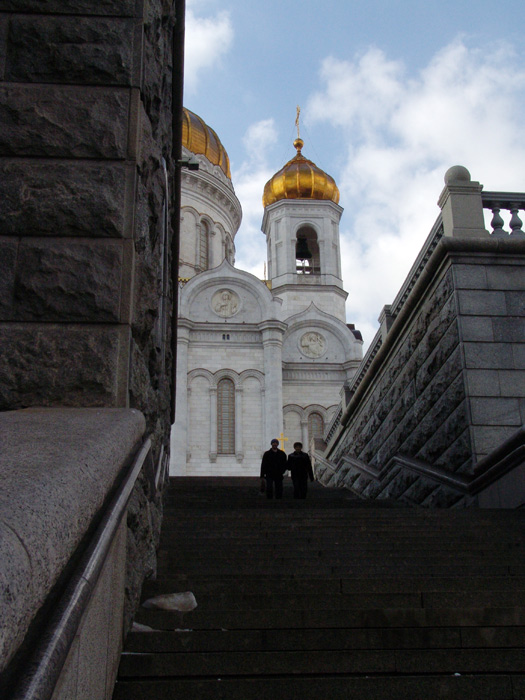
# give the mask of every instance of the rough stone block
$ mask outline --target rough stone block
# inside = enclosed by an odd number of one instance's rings
[[[476,462],[485,456],[489,454],[506,440],[510,438],[516,431],[516,426],[498,426],[474,425],[471,430]]]
[[[469,315],[492,316],[502,316],[507,314],[507,310],[505,294],[503,291],[458,290],[458,298],[460,314]]]
[[[501,396],[512,397],[523,397],[525,393],[525,368],[524,370],[506,371],[501,371],[498,373],[500,386]]]
[[[466,401],[462,401],[447,418],[437,425],[435,431],[417,453],[416,457],[432,465],[439,461],[440,465],[448,471],[454,472],[458,470],[469,456],[461,442],[457,442],[458,438],[468,428],[467,407]],[[447,453],[447,461],[443,460],[443,453]]]
[[[421,394],[426,386],[430,383],[453,354],[455,349],[459,343],[459,331],[456,323],[452,323],[442,337],[440,342],[431,353],[428,358],[417,372],[416,385],[417,394]],[[457,368],[457,362],[453,362],[451,366],[454,372]]]
[[[433,438],[441,430],[448,432],[448,425],[450,417],[464,400],[465,392],[463,378],[460,374],[450,385],[442,396],[435,403],[426,405],[427,412],[420,418],[416,428],[401,446],[401,451],[406,454],[417,456],[424,460],[432,463],[437,456],[431,451],[424,450],[425,443]],[[457,436],[459,432],[455,432],[451,440],[443,437],[442,448],[439,454],[444,451]]]
[[[0,11],[22,12],[33,12],[41,14],[76,14],[122,16],[140,16],[140,9],[144,0],[99,0],[95,3],[91,0],[0,0]]]
[[[0,159],[0,235],[23,236],[50,236],[131,237],[131,203],[127,201],[133,196],[135,175],[133,169],[122,164],[105,163],[41,161],[13,159]]]
[[[127,346],[123,337],[123,329],[113,326],[86,326],[43,324],[8,324],[0,327],[0,411],[34,405],[47,406],[59,405],[76,406],[116,406],[122,389],[119,385],[120,367],[126,366]]]
[[[456,289],[487,289],[487,275],[485,266],[475,265],[464,265],[456,264],[454,267],[454,278]]]
[[[520,291],[506,292],[506,299],[507,309],[509,316],[518,316],[520,317],[525,316],[525,290]]]
[[[500,396],[500,385],[499,374],[497,370],[468,370],[466,374],[468,393],[471,396]]]
[[[20,244],[14,293],[13,320],[63,321],[82,322],[119,322],[123,250],[120,242],[98,240],[89,242],[67,239],[40,240],[24,239]]]
[[[521,370],[525,368],[525,342],[520,344],[514,344],[512,347],[513,368]]]
[[[519,400],[514,398],[492,398],[472,397],[470,402],[472,421],[474,425],[510,426],[513,425],[518,426],[522,423],[521,418]]]
[[[127,156],[127,148],[130,95],[129,90],[120,88],[60,87],[45,85],[5,85],[0,85],[0,122],[2,126],[0,133],[0,155],[122,159]]]
[[[494,265],[492,266],[486,266],[486,270],[488,285],[488,289],[513,290],[523,290],[525,285],[524,281],[525,273],[525,265]]]
[[[41,17],[24,16],[13,18],[10,23],[7,44],[5,79],[14,82],[31,82],[127,85],[137,84],[137,76],[133,76],[133,65],[135,20],[119,18]]]
[[[503,318],[496,318],[492,320],[494,331],[494,340],[497,342],[507,342],[525,343],[525,316],[522,318],[509,317]]]
[[[494,340],[494,335],[492,321],[492,317],[470,316],[461,316],[458,321],[460,326],[460,331],[462,340],[467,342],[472,341],[481,341],[490,342]]]
[[[463,345],[466,369],[514,369],[513,347],[509,344],[503,343],[491,343],[469,342]]]
[[[13,301],[16,264],[18,245],[18,241],[8,238],[0,238],[0,320],[5,320],[11,317]]]
[[[4,79],[5,64],[7,47],[8,18],[6,16],[0,17],[0,81]]]
[[[467,422],[464,420],[464,430],[434,462],[434,466],[440,467],[447,470],[463,474],[471,474],[473,470],[472,447],[470,432]],[[463,417],[464,414],[454,414],[454,416],[460,415]]]

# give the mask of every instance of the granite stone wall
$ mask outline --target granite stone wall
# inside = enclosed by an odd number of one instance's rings
[[[497,240],[488,238],[471,241],[442,241],[434,256],[433,270],[413,292],[409,301],[410,313],[389,331],[388,346],[371,366],[365,379],[366,389],[350,402],[343,420],[344,426],[328,446],[327,455],[337,472],[321,469],[322,480],[347,486],[365,498],[396,498],[420,504],[449,506],[470,501],[465,496],[431,478],[432,469],[442,474],[455,474],[465,482],[477,474],[476,465],[525,424],[525,366],[523,361],[525,345],[525,242]],[[394,459],[398,454],[432,467],[427,473],[407,468]],[[359,462],[372,469],[359,468]]]
[[[169,455],[171,370],[170,333],[171,304],[170,273],[172,173],[172,38],[176,20],[174,3],[165,0],[0,0],[0,411],[32,407],[123,407],[140,409],[146,420],[146,434],[152,438],[154,466],[162,454]],[[143,575],[154,571],[161,512],[160,495],[151,491],[151,480],[142,474],[129,510],[128,544],[132,559],[128,569],[135,579],[129,582],[130,610],[137,599]]]

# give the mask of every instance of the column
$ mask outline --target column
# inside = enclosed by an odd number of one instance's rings
[[[176,405],[175,422],[172,427],[170,440],[171,444],[170,469],[170,476],[186,475],[188,437],[187,432],[189,407],[187,374],[188,370],[188,354],[191,324],[185,324],[182,320],[179,324],[177,332],[177,360],[176,383]]]
[[[308,421],[306,417],[301,420],[301,440],[303,444],[303,451],[307,452],[309,451],[308,436]],[[293,444],[292,447],[293,449]]]
[[[243,386],[235,386],[235,447],[236,459],[238,463],[242,463],[244,457],[243,448]]]
[[[212,385],[209,389],[210,417],[210,447],[209,456],[210,462],[215,463],[217,458],[217,387]]]
[[[287,325],[278,321],[264,321],[259,326],[262,334],[265,380],[264,407],[265,422],[264,439],[264,448],[267,449],[272,438],[279,436],[283,429],[282,373],[282,348],[283,336]]]

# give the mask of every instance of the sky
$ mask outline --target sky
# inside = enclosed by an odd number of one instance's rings
[[[294,156],[296,105],[301,106],[301,136],[304,141],[303,154],[336,179],[340,192],[340,204],[344,209],[340,226],[343,284],[348,294],[346,319],[362,332],[366,349],[378,329],[377,319],[384,305],[392,302],[439,213],[437,203],[447,168],[460,163],[488,190],[525,192],[525,3],[521,0],[488,1],[456,0],[323,0],[187,0],[184,103],[216,131],[230,157],[233,184],[243,209],[243,221],[235,239],[237,266],[262,278],[266,253],[265,238],[260,229],[263,215],[262,194],[265,182]]]

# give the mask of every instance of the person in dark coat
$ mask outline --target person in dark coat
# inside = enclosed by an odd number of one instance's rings
[[[272,499],[275,486],[275,497],[278,499],[282,498],[283,490],[283,477],[287,467],[287,462],[286,453],[278,448],[279,442],[277,439],[271,439],[271,449],[264,453],[261,464],[260,476],[266,480],[266,495],[268,499]]]
[[[294,499],[305,499],[307,494],[308,484],[308,477],[312,482],[314,478],[311,462],[309,455],[302,451],[302,442],[294,442],[294,452],[288,456],[287,467],[290,471],[294,490]]]

